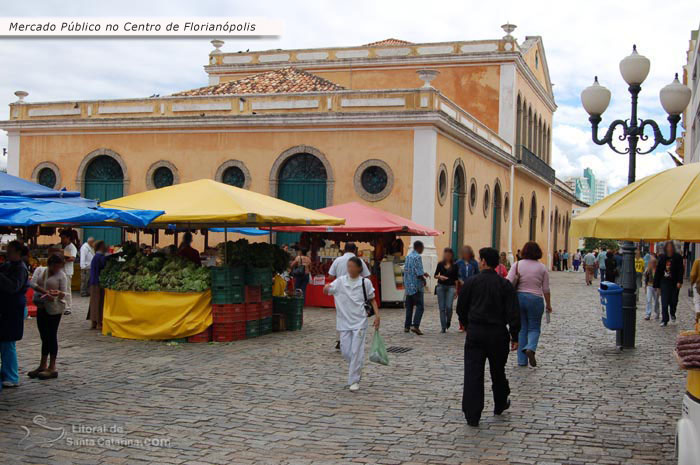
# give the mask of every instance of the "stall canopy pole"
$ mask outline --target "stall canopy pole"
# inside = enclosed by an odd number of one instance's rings
[[[228,264],[227,260],[228,254],[228,249],[227,230],[227,226],[225,221],[224,223],[224,232],[225,238],[224,245],[225,243],[224,254],[224,264]]]
[[[140,229],[137,228],[136,233],[136,239],[137,245],[141,246],[140,245]]]

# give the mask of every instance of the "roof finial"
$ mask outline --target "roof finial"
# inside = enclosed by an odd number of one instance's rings
[[[223,53],[220,49],[224,44],[224,41],[219,39],[215,39],[210,41],[210,42],[215,48],[216,49],[211,52],[210,51],[210,55],[217,55]]]
[[[517,25],[507,22],[500,27],[506,32],[506,36],[503,37],[503,40],[510,41],[514,40],[514,38],[511,34],[517,27]]]
[[[14,103],[18,104],[22,104],[26,103],[24,100],[24,98],[28,96],[28,92],[20,90],[14,92],[14,95],[18,97],[18,100]]]

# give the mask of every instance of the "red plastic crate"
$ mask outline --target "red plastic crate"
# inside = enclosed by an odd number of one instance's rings
[[[246,321],[260,320],[261,308],[259,303],[250,303],[246,305]]]
[[[211,326],[202,332],[189,337],[188,338],[188,342],[193,343],[204,343],[212,341],[212,326]]]
[[[245,286],[244,292],[245,300],[246,304],[251,303],[258,303],[262,301],[262,286]]]
[[[273,312],[271,308],[269,309],[262,308],[260,312],[260,319],[271,318],[273,314]]]
[[[269,311],[271,313],[273,309],[273,304],[272,300],[267,300],[269,301],[264,301],[261,303],[261,307],[262,311]]]
[[[245,321],[245,304],[232,304],[228,305],[212,305],[212,315],[214,323],[218,322],[227,323]]]
[[[231,342],[235,340],[233,334],[220,334],[214,333],[212,340],[214,342]]]

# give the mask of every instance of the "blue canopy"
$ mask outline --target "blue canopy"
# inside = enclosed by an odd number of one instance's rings
[[[0,226],[19,226],[73,224],[80,225],[103,224],[108,221],[113,222],[115,227],[124,224],[140,227],[145,227],[165,212],[159,211],[132,210],[127,212],[110,209],[93,209],[54,201],[16,196],[0,196]]]
[[[270,234],[270,231],[267,231],[256,228],[226,228],[226,232],[231,233],[237,233],[245,235],[254,236],[261,236]],[[209,231],[216,232],[224,232],[224,228],[210,228]]]
[[[52,200],[63,203],[90,208],[94,208],[98,205],[96,201],[81,197],[80,192],[63,190],[56,190],[21,178],[4,173],[0,173],[0,196],[16,196]]]

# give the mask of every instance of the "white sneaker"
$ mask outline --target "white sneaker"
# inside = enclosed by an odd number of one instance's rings
[[[355,392],[359,390],[360,388],[359,383],[354,383],[348,387],[351,392]]]
[[[7,381],[3,381],[2,384],[3,387],[8,388],[14,388],[19,386],[19,384],[18,383],[14,383]]]

